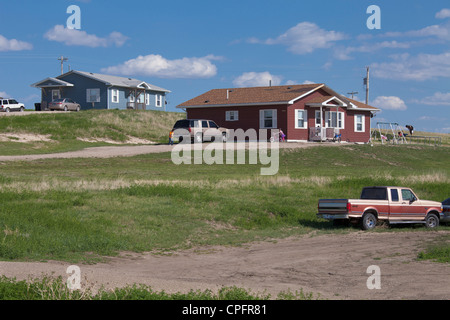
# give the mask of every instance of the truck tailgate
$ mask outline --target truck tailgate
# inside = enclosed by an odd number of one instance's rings
[[[318,211],[317,216],[322,218],[329,219],[343,219],[348,218],[348,214],[347,207],[348,199],[320,199],[318,205]]]

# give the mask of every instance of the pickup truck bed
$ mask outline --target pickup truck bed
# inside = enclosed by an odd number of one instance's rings
[[[417,197],[411,189],[403,187],[365,187],[362,192],[360,199],[320,199],[318,205],[318,217],[330,220],[359,222],[363,230],[373,229],[376,225],[377,221],[386,221],[391,224],[396,223],[423,223],[432,228],[439,226],[439,218],[442,211],[442,206],[440,202],[421,200]]]

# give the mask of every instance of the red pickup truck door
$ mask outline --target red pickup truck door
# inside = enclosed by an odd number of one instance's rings
[[[397,220],[401,220],[403,215],[402,206],[402,202],[397,188],[391,188],[389,194],[390,199],[389,206],[389,220],[393,221]]]
[[[423,220],[426,214],[425,209],[421,206],[420,202],[410,189],[401,189],[401,204],[400,209],[401,207],[402,216],[401,214],[403,220]]]

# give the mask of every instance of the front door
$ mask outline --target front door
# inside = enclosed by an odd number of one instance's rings
[[[401,197],[402,199],[401,204],[402,216],[403,220],[424,220],[426,212],[425,211],[420,204],[420,200],[417,200],[416,196],[408,189],[401,189]]]

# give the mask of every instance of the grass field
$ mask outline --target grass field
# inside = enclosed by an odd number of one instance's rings
[[[0,141],[0,155],[10,155],[33,154],[61,152],[78,150],[88,147],[105,145],[112,142],[126,144],[132,137],[156,143],[167,143],[169,132],[176,120],[185,118],[185,113],[179,113],[156,111],[105,110],[90,110],[88,111],[66,113],[62,112],[56,112],[23,116],[0,116],[0,135],[16,134],[29,134],[43,139],[20,144],[15,137],[6,137]]]
[[[444,135],[442,147],[418,145],[344,145],[337,147],[318,146],[304,149],[280,149],[280,170],[276,176],[260,176],[261,165],[174,165],[170,153],[150,154],[131,157],[102,159],[52,159],[32,161],[0,162],[0,260],[29,261],[62,260],[77,263],[94,263],[123,251],[164,253],[183,248],[205,245],[239,245],[257,240],[272,239],[308,234],[355,232],[357,228],[332,227],[332,223],[315,218],[318,198],[357,198],[362,187],[370,185],[401,185],[413,188],[420,198],[441,201],[449,196],[450,171],[448,135]],[[14,155],[70,151],[95,146],[108,145],[108,140],[126,144],[131,137],[162,143],[167,143],[167,133],[176,120],[185,117],[180,113],[112,111],[97,111],[77,113],[0,117],[0,134],[24,134],[47,137],[46,141],[19,142],[12,136],[0,142],[0,155]],[[314,299],[313,294],[281,292],[276,298],[238,288],[222,288],[217,294],[209,291],[168,294],[141,285],[96,293],[69,291],[62,279],[47,278],[30,281],[19,281],[2,277],[0,281],[0,299],[40,300],[45,299],[73,299],[108,300],[113,299],[180,300]],[[450,261],[450,248],[448,235],[419,253],[418,258],[446,263]],[[374,232],[430,231],[420,226],[377,228]],[[450,230],[449,226],[440,226],[440,230]]]
[[[260,165],[173,165],[169,153],[143,155],[129,158],[91,159],[53,159],[30,162],[8,162],[0,165],[0,196],[2,200],[0,207],[0,260],[39,260],[54,259],[75,262],[94,262],[106,255],[114,255],[121,251],[164,251],[200,245],[238,245],[250,241],[316,232],[352,232],[351,228],[334,229],[329,222],[319,220],[315,217],[318,198],[357,198],[362,187],[369,185],[401,185],[412,187],[420,198],[441,201],[448,197],[450,176],[449,149],[445,147],[436,148],[430,147],[349,145],[340,147],[320,147],[280,150],[280,170],[277,176],[259,176]],[[380,232],[410,230],[410,228],[379,229]],[[427,230],[420,226],[411,228],[421,231]]]
[[[403,185],[413,188],[420,198],[441,201],[449,197],[450,167],[448,146],[435,147],[419,145],[380,146],[350,144],[337,147],[317,147],[302,149],[280,149],[280,170],[276,176],[260,176],[261,165],[174,165],[169,153],[151,154],[132,157],[101,159],[51,159],[28,162],[0,162],[0,260],[37,260],[56,259],[77,262],[96,262],[106,255],[114,255],[121,251],[166,251],[198,245],[236,245],[260,239],[277,238],[314,232],[352,232],[350,228],[334,229],[329,222],[319,220],[315,217],[318,198],[357,198],[362,187],[369,185]],[[184,117],[183,113],[112,111],[93,110],[79,113],[57,113],[0,117],[0,133],[18,133],[46,136],[51,141],[35,142],[0,141],[0,155],[59,152],[106,144],[112,140],[124,143],[132,137],[166,144],[168,132],[176,120]],[[101,142],[86,142],[78,139],[96,139]],[[406,230],[393,228],[386,231]]]

